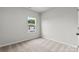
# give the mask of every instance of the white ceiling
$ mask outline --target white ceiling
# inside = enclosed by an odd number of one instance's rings
[[[52,8],[50,7],[27,7],[30,9],[37,12],[41,13],[50,9]]]

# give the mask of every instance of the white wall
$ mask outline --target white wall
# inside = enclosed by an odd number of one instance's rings
[[[42,34],[44,38],[53,40],[59,42],[70,45],[75,47],[76,45],[77,47],[78,42],[77,44],[78,40],[77,35],[76,36],[77,31],[77,27],[78,23],[76,22],[78,22],[77,15],[77,8],[73,8],[69,7],[71,8],[63,7],[59,8],[61,7],[57,8],[53,8],[53,9],[46,12],[42,14]]]
[[[39,14],[30,10],[29,10],[26,8],[21,7],[23,8],[13,8],[9,7],[11,8],[5,7],[7,8],[0,8],[0,46],[2,46],[14,43],[22,41],[31,39],[35,38],[40,37],[40,23]],[[28,27],[26,21],[28,16],[35,17],[37,18],[37,25],[36,30],[38,30],[34,33],[29,33],[28,31]]]
[[[78,8],[78,34],[79,32],[79,6]],[[79,34],[78,36],[78,46],[79,44]]]

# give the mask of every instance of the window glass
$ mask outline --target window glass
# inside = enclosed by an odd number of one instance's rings
[[[32,17],[28,17],[28,22],[27,20],[28,24],[28,31],[31,32],[36,32],[36,18]]]

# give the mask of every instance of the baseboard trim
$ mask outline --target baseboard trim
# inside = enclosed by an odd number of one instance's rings
[[[0,44],[0,48],[3,47],[11,45],[20,43],[26,41],[35,40],[33,39],[41,38],[39,37],[35,38],[29,39],[20,40],[19,42],[19,40],[15,42],[8,43],[1,45]]]
[[[44,39],[49,39],[53,41],[63,44],[76,48],[78,48],[78,45],[74,45],[70,44],[60,41],[50,39],[51,38],[41,37]]]

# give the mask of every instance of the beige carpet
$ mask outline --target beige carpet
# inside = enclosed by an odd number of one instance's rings
[[[3,52],[77,52],[78,50],[79,49],[66,45],[56,42],[55,42],[51,40],[40,38],[38,39],[36,39],[32,40],[19,43],[12,45],[11,45],[4,47],[0,48],[0,51]]]

